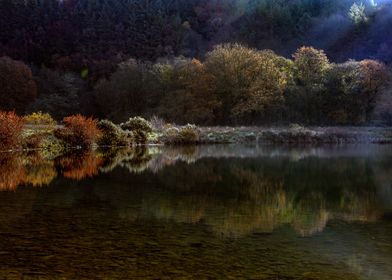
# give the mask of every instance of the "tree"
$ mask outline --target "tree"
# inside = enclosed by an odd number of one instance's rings
[[[365,5],[362,3],[354,3],[351,7],[348,13],[349,18],[353,21],[354,24],[358,25],[363,24],[368,22],[368,18],[365,11]]]
[[[385,86],[388,79],[388,73],[385,65],[377,61],[367,59],[360,62],[361,75],[362,81],[362,97],[365,104],[365,117],[366,121],[369,121],[372,112],[376,104],[377,97],[379,96],[381,89]]]
[[[119,65],[118,70],[111,76],[109,80],[102,80],[95,86],[95,96],[101,115],[115,121],[123,121],[130,117],[139,115],[146,116],[148,113],[147,109],[156,106],[156,101],[153,95],[159,93],[159,82],[152,68],[152,64],[141,62],[131,59]]]
[[[312,47],[300,47],[293,56],[293,74],[294,84],[291,85],[287,94],[286,95],[286,99],[291,110],[291,121],[298,121],[308,123],[319,123],[324,120],[322,110],[324,105],[323,102],[324,101],[323,94],[325,91],[324,84],[327,71],[329,70],[331,66],[327,57],[324,51],[315,49]]]
[[[360,63],[356,61],[349,61],[341,64],[332,64],[326,76],[325,85],[326,91],[324,95],[325,102],[323,110],[325,115],[329,122],[340,125],[355,124],[362,123],[364,118],[363,113],[363,105],[360,98],[363,87],[362,84],[362,77]]]
[[[161,115],[171,120],[182,123],[211,124],[215,122],[215,117],[216,111],[220,108],[221,104],[216,95],[212,90],[211,85],[211,75],[207,74],[204,65],[198,60],[194,59],[183,64],[173,68],[168,90],[163,96],[159,111]]]
[[[28,111],[31,112],[35,112],[40,111],[48,113],[54,117],[54,118],[59,120],[68,115],[80,113],[80,95],[83,89],[85,89],[85,83],[81,78],[74,74],[69,72],[65,72],[43,68],[39,73],[36,79],[38,88],[38,98],[29,106]]]
[[[222,102],[222,110],[220,118],[220,122],[228,122],[242,117],[245,115],[260,112],[273,100],[279,100],[282,95],[286,82],[286,74],[278,63],[278,57],[271,52],[260,52],[238,44],[227,44],[217,46],[214,50],[208,53],[205,65],[207,73],[212,76],[211,86],[214,91]]]
[[[313,87],[317,87],[322,83],[324,75],[330,67],[329,61],[326,55],[323,50],[318,50],[312,47],[304,47],[299,48],[293,55],[294,63],[294,76],[298,84]]]
[[[33,78],[32,73],[30,68],[22,62],[13,60],[7,57],[0,57],[0,109],[10,111],[14,110],[19,113],[24,113],[28,105],[36,98],[37,92],[36,85]]]
[[[282,109],[284,99],[283,94],[286,88],[287,83],[290,76],[290,71],[291,65],[290,61],[278,56],[271,51],[261,51],[257,54],[259,55],[258,75],[249,89],[248,93],[240,98],[239,100],[232,109],[232,113],[240,117],[249,114],[260,113],[264,114],[261,117],[265,118],[268,112],[269,114],[269,120],[274,121],[281,120],[281,115],[278,114],[278,108]]]

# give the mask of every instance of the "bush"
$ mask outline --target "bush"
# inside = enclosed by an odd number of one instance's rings
[[[31,114],[23,117],[24,120],[27,125],[33,125],[48,126],[52,127],[56,126],[56,121],[52,118],[50,114],[46,113],[39,112],[35,112]]]
[[[86,148],[90,147],[96,140],[100,133],[100,131],[98,128],[96,119],[91,118],[87,118],[79,114],[63,118],[64,127],[55,130],[55,135],[58,139],[62,140],[68,144],[72,146]]]
[[[98,122],[98,127],[101,132],[100,136],[97,141],[97,144],[101,146],[126,146],[130,144],[130,139],[127,138],[127,133],[126,133],[118,126],[112,122],[108,120],[102,120]]]
[[[189,124],[185,126],[180,128],[171,127],[166,130],[162,139],[163,141],[167,143],[178,144],[194,144],[199,142],[200,138],[200,132],[198,128],[194,125]]]
[[[135,118],[131,118],[126,122],[121,124],[120,127],[125,130],[134,131],[142,131],[146,133],[151,133],[152,131],[152,124],[148,121],[141,117],[133,117]]]
[[[56,125],[56,121],[52,118],[50,114],[46,113],[39,112],[35,112],[31,114],[23,117],[24,120],[26,125],[32,126],[32,130],[33,129],[35,134],[50,133],[55,129]]]
[[[153,129],[152,128],[152,124],[148,121],[141,117],[133,117],[135,118],[131,118],[126,122],[121,124],[120,127],[125,130],[131,132],[133,137],[132,136],[133,140],[136,144],[144,144],[147,142],[149,133],[152,133]]]
[[[22,118],[17,115],[13,112],[0,112],[0,150],[8,150],[17,147],[20,142],[24,123]]]

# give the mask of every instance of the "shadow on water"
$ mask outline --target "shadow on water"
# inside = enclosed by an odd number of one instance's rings
[[[6,279],[32,275],[45,279],[82,277],[137,278],[192,278],[196,279],[238,277],[262,279],[392,279],[392,245],[392,146],[358,146],[310,148],[230,146],[167,147],[103,150],[69,154],[53,159],[46,158],[38,153],[22,154],[0,154],[0,268],[0,272]]]

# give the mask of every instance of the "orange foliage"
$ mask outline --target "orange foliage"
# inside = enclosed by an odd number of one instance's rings
[[[63,176],[70,179],[79,180],[86,178],[92,177],[98,174],[98,168],[103,165],[104,161],[103,159],[92,152],[87,152],[80,154],[73,154],[57,159],[57,163],[63,170]]]
[[[87,118],[79,114],[63,118],[64,127],[55,130],[55,136],[73,146],[79,146],[83,148],[87,148],[91,146],[99,136],[100,132],[97,126],[97,120],[91,118]]]
[[[24,122],[22,118],[18,116],[13,112],[4,112],[0,111],[0,150],[6,150],[10,149],[15,148],[20,141]]]

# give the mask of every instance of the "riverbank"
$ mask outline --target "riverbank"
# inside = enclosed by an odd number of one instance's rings
[[[205,144],[236,143],[249,143],[272,144],[362,144],[370,143],[383,144],[387,144],[392,143],[392,127],[307,127],[296,126],[292,127],[203,127],[199,128],[200,134],[199,142]]]

